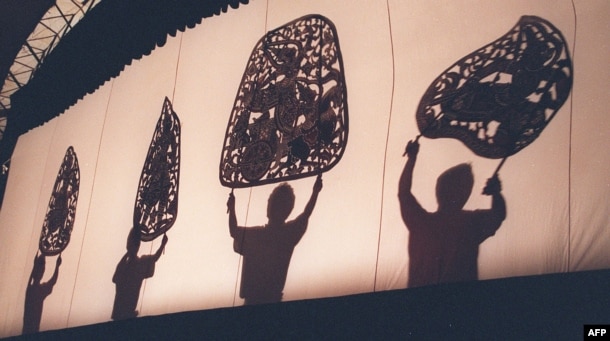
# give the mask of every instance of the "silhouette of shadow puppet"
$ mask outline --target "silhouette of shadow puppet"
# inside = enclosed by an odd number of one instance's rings
[[[437,180],[436,191],[439,209],[435,212],[428,212],[420,204],[411,191],[413,172],[419,148],[417,140],[408,143],[406,153],[408,157],[399,182],[399,198],[402,217],[409,231],[408,251],[409,255],[409,272],[408,287],[414,287],[449,282],[478,280],[477,264],[479,245],[488,238],[494,235],[506,216],[506,206],[501,191],[501,184],[496,174],[488,180],[483,193],[492,196],[492,208],[470,211],[462,210],[471,194],[474,180],[470,164],[460,164],[445,171]]]
[[[222,150],[219,171],[221,185],[232,188],[243,188],[292,180],[317,175],[332,169],[341,159],[347,144],[349,122],[348,118],[347,93],[338,36],[334,25],[329,19],[319,15],[307,15],[268,32],[256,43],[246,66],[228,123]]]
[[[294,249],[306,231],[309,219],[315,206],[319,192],[322,188],[322,178],[318,176],[314,184],[312,194],[302,213],[294,220],[286,221],[294,206],[295,197],[291,186],[286,183],[282,183],[275,188],[269,197],[267,211],[268,222],[265,226],[248,227],[238,226],[235,210],[235,197],[233,193],[230,194],[227,204],[229,216],[229,227],[230,233],[234,240],[234,251],[242,255],[243,259],[240,293],[240,297],[245,299],[245,305],[279,302],[282,300],[283,291],[292,254]]]
[[[499,38],[463,57],[445,70],[430,84],[420,101],[415,116],[421,136],[429,138],[452,138],[460,141],[478,156],[494,159],[502,159],[495,172],[497,174],[507,158],[517,153],[535,141],[558,112],[569,96],[573,81],[573,70],[567,43],[562,34],[553,24],[542,18],[534,16],[523,16],[511,30]]]
[[[59,268],[62,261],[60,256],[57,257],[54,273],[49,281],[43,283],[42,280],[45,270],[46,256],[41,253],[35,257],[33,266],[26,291],[24,309],[23,326],[22,333],[25,334],[35,333],[39,331],[44,301],[52,292],[54,286],[58,279]]]
[[[112,279],[115,284],[116,291],[111,319],[118,320],[136,317],[139,314],[136,308],[143,280],[147,278],[151,278],[154,274],[156,261],[157,263],[168,240],[165,234],[162,240],[162,243],[158,250],[152,255],[148,255],[138,256],[138,252],[141,242],[139,232],[136,228],[132,228],[129,233],[126,247],[127,251],[118,264]]]

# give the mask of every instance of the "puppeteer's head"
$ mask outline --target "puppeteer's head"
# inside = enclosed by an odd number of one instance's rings
[[[294,206],[295,198],[294,192],[291,186],[287,183],[282,183],[273,190],[268,200],[267,215],[270,223],[283,223],[289,216]]]
[[[474,185],[474,178],[471,165],[467,163],[462,163],[447,170],[438,177],[436,188],[436,194],[439,207],[439,210],[461,210],[469,199]]]

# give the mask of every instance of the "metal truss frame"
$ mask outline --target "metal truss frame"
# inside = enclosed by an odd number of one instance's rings
[[[102,0],[56,0],[54,5],[45,13],[16,56],[0,91],[0,139],[3,137],[7,122],[7,113],[11,106],[10,98],[12,94],[17,91],[30,81],[44,60],[57,45],[62,38],[96,5]]]

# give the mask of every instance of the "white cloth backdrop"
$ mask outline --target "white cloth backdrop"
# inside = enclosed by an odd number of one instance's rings
[[[505,34],[524,15],[538,15],[552,22],[565,35],[573,58],[575,74],[572,95],[537,141],[507,160],[500,173],[509,214],[497,233],[480,246],[479,271],[481,279],[610,268],[610,236],[607,203],[610,199],[610,157],[607,151],[610,129],[606,116],[610,79],[608,66],[610,3],[603,1],[533,1],[300,1],[256,0],[168,39],[166,45],[126,67],[119,77],[104,84],[96,93],[87,96],[56,119],[21,136],[14,153],[0,223],[0,337],[21,334],[25,292],[51,190],[67,146],[74,146],[81,169],[81,184],[76,220],[70,245],[63,253],[58,282],[44,304],[41,331],[109,321],[115,293],[112,277],[126,245],[140,173],[165,96],[169,97],[182,123],[181,168],[178,217],[153,277],[144,281],[138,305],[139,316],[241,305],[239,290],[241,259],[233,250],[227,222],[226,202],[230,189],[220,186],[218,168],[225,130],[241,78],[252,49],[265,32],[307,14],[323,14],[335,24],[343,57],[349,109],[349,138],[345,153],[339,164],[323,176],[324,185],[305,235],[293,253],[284,293],[284,301],[405,288],[408,279],[407,230],[401,219],[397,196],[398,178],[406,160],[401,156],[407,142],[418,134],[414,116],[419,100],[432,80],[458,59]],[[447,168],[463,162],[471,162],[475,176],[475,188],[466,208],[489,208],[491,198],[478,194],[499,162],[478,157],[455,139],[423,139],[415,171],[413,192],[426,209],[436,210],[434,188],[437,177]],[[267,198],[275,184],[236,190],[238,223],[249,226],[265,224]],[[313,177],[290,182],[297,196],[293,216],[301,212],[311,193]],[[159,239],[141,245],[140,254],[153,254],[161,244]],[[55,258],[48,258],[45,279],[53,273]]]

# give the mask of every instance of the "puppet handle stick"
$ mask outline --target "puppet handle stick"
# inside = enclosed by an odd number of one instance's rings
[[[490,184],[489,180],[494,179],[492,178],[497,178],[500,168],[501,168],[507,159],[509,157],[504,157],[497,167],[496,168],[492,176],[490,177],[486,186],[483,190],[482,194],[487,195],[492,195],[497,192],[496,191],[493,186],[489,188]]]
[[[507,159],[509,157],[504,157],[497,167],[496,168],[492,176],[493,177],[497,176],[499,172],[499,171]]]

